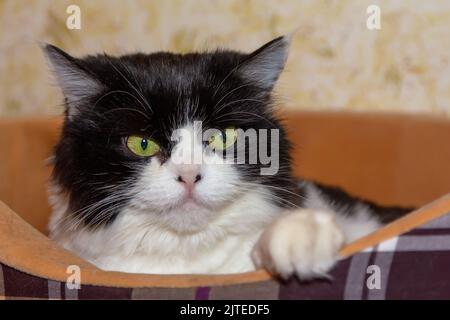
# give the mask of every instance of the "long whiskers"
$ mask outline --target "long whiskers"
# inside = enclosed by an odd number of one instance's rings
[[[131,82],[113,63],[108,57],[108,56],[105,55],[106,58],[109,63],[115,70],[130,86],[139,96],[142,100],[142,101],[148,108],[150,112],[154,112],[153,111],[151,107],[143,95]]]

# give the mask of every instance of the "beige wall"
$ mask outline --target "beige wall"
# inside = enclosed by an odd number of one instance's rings
[[[298,29],[292,45],[287,68],[277,89],[285,107],[341,110],[345,109],[371,111],[386,110],[420,112],[450,115],[450,0],[405,0],[275,1],[176,0],[146,1],[99,0],[95,1],[0,0],[0,116],[60,113],[61,98],[38,47],[40,42],[51,42],[74,54],[82,54],[104,51],[117,54],[139,50],[150,51],[163,49],[183,52],[195,49],[213,48],[218,45],[244,50],[251,50],[274,37]],[[382,30],[375,31],[366,29],[366,6],[376,3],[382,8]],[[68,30],[65,25],[68,4],[78,4],[82,11],[82,30]]]

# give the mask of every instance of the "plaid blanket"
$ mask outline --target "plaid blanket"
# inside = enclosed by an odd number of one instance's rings
[[[0,263],[0,299],[18,299],[22,298],[45,299],[194,299],[198,300],[213,299],[349,299],[353,300],[372,299],[450,299],[450,212],[440,218],[400,236],[386,241],[378,245],[340,261],[331,273],[332,279],[308,282],[302,282],[292,279],[284,283],[273,280],[237,285],[184,288],[123,288],[82,285],[80,289],[69,289],[66,283],[36,277],[19,271]]]

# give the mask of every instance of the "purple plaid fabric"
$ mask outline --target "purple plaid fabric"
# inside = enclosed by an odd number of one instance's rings
[[[339,262],[331,273],[332,279],[300,283],[295,278],[283,283],[272,280],[246,284],[208,287],[186,288],[122,288],[82,285],[80,289],[68,289],[65,283],[32,276],[0,263],[0,299],[19,299],[23,298],[42,299],[189,299],[196,300],[219,299],[349,299],[353,300],[370,299],[450,299],[450,213],[442,217],[398,237],[386,241],[378,245]]]

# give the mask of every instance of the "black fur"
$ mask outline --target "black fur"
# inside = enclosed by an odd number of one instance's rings
[[[56,146],[53,179],[69,197],[70,210],[88,226],[98,226],[113,221],[120,209],[127,203],[127,199],[118,199],[114,202],[86,209],[119,190],[130,188],[136,175],[149,159],[135,156],[128,151],[123,142],[126,136],[137,134],[149,136],[160,143],[161,151],[157,156],[163,161],[169,157],[173,146],[170,137],[177,124],[188,120],[203,120],[203,128],[224,129],[231,126],[244,129],[280,129],[280,169],[275,176],[260,176],[261,164],[251,165],[247,164],[237,165],[241,176],[249,181],[272,186],[281,207],[290,206],[299,196],[294,196],[295,184],[291,171],[290,144],[279,121],[272,112],[273,102],[271,90],[239,73],[239,68],[268,47],[283,40],[279,37],[252,54],[247,54],[231,51],[219,51],[207,53],[176,54],[164,52],[149,54],[137,54],[115,57],[104,54],[77,59],[50,45],[46,47],[47,55],[54,61],[71,72],[79,73],[101,85],[101,90],[87,94],[77,101],[66,101],[67,110],[61,140]],[[69,108],[77,108],[75,112]],[[100,211],[103,216],[98,218]]]
[[[342,189],[337,187],[330,186],[315,182],[308,182],[314,184],[321,194],[327,201],[333,205],[338,213],[345,214],[350,216],[357,213],[355,205],[359,203],[365,205],[370,209],[371,213],[375,215],[381,223],[385,224],[397,219],[414,210],[414,208],[391,206],[393,207],[380,206],[373,202],[369,201],[353,196],[351,196]]]
[[[205,53],[178,54],[163,52],[148,54],[140,53],[118,57],[103,55],[75,58],[49,44],[45,49],[46,53],[60,78],[63,90],[66,95],[66,115],[60,140],[55,149],[53,180],[69,198],[69,210],[88,227],[98,227],[112,222],[130,199],[118,198],[103,203],[103,200],[119,191],[131,188],[141,169],[151,159],[134,156],[125,146],[125,137],[132,135],[146,135],[159,143],[161,151],[157,156],[163,162],[169,158],[173,147],[170,138],[173,130],[186,121],[202,120],[204,130],[209,128],[222,129],[233,127],[244,129],[279,129],[279,171],[274,175],[260,175],[261,164],[235,164],[244,180],[269,186],[275,197],[275,201],[281,207],[301,206],[305,193],[298,189],[297,181],[292,177],[290,151],[292,146],[287,139],[281,121],[274,114],[272,88],[283,66],[279,64],[272,68],[274,73],[257,80],[258,71],[267,71],[267,59],[258,60],[259,56],[272,50],[271,58],[286,45],[284,38],[280,37],[250,54],[222,50]],[[409,210],[400,208],[382,208],[373,203],[352,197],[339,189],[318,185],[323,195],[341,212],[352,214],[352,209],[357,202],[364,202],[384,222],[391,221]],[[90,85],[83,86],[84,81]]]

